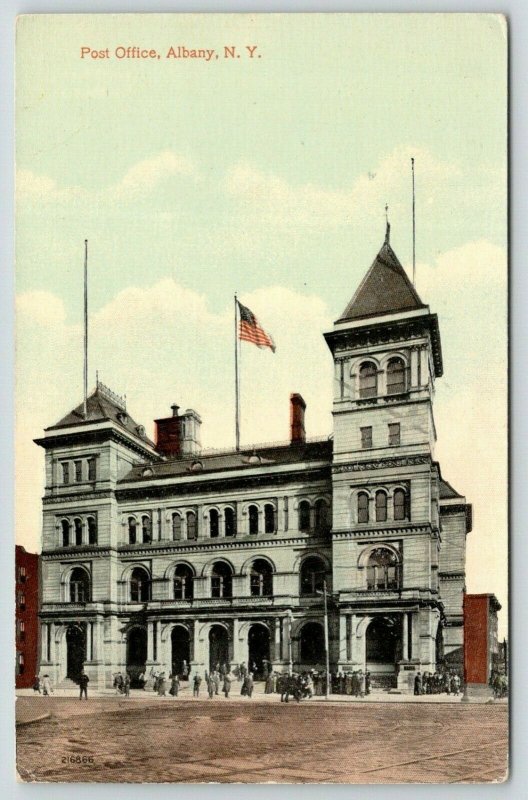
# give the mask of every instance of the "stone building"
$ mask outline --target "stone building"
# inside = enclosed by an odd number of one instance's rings
[[[434,386],[443,369],[438,319],[419,298],[390,245],[388,229],[384,244],[348,306],[325,337],[334,361],[333,434],[318,440],[305,438],[305,403],[298,393],[290,395],[290,440],[285,443],[214,452],[201,450],[199,414],[172,406],[172,415],[155,421],[155,443],[131,417],[121,399],[99,383],[87,402],[86,416],[82,403],[35,441],[46,450],[46,486],[43,501],[41,668],[57,681],[76,677],[83,663],[93,685],[108,686],[115,671],[128,669],[133,676],[146,669],[203,671],[216,664],[245,662],[260,672],[267,660],[278,671],[325,667],[323,588],[328,590],[329,656],[332,670],[370,669],[374,686],[410,688],[416,669],[432,671],[443,658],[462,653],[466,534],[471,530],[471,506],[443,479],[434,455],[436,435],[433,413]]]

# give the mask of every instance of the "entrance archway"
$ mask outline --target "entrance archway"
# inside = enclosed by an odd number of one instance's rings
[[[86,628],[79,625],[73,625],[68,627],[66,634],[67,656],[67,677],[77,682],[82,671],[84,663],[86,659]]]
[[[209,668],[211,672],[222,665],[229,665],[229,638],[227,630],[221,625],[213,625],[209,632]]]
[[[396,666],[401,646],[401,620],[397,618],[375,617],[369,625],[366,632],[366,668],[371,674],[371,686],[388,689],[397,686]]]
[[[171,642],[172,658],[171,663],[172,669],[172,673],[184,678],[188,678],[190,666],[190,637],[188,629],[180,625],[176,625],[173,629],[171,635]]]
[[[300,660],[302,665],[324,665],[326,661],[326,657],[323,626],[319,623],[315,622],[309,622],[302,626],[300,634]]]
[[[141,674],[145,672],[147,659],[147,632],[145,628],[141,627],[135,627],[129,630],[127,638],[127,670],[131,678],[131,686],[136,687],[141,687],[138,679]]]
[[[269,670],[271,660],[270,657],[270,633],[268,627],[262,624],[252,624],[249,630],[248,637],[248,669],[254,673],[254,678],[260,680],[264,679]]]

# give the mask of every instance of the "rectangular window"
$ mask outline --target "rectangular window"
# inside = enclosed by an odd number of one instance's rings
[[[389,446],[400,446],[400,423],[392,423],[388,425]]]
[[[70,480],[70,467],[69,462],[63,462],[61,463],[62,473],[62,482],[65,484],[69,484]]]
[[[19,628],[19,637],[20,641],[24,641],[25,639],[25,622],[21,619],[18,624]]]
[[[366,427],[360,427],[361,437],[361,447],[364,449],[372,448],[372,426]]]
[[[27,572],[26,574],[26,569],[24,566],[20,566],[19,569],[19,582],[24,583],[25,584]]]
[[[87,461],[88,467],[88,481],[96,481],[96,460],[94,457],[90,457]]]
[[[26,601],[25,594],[20,592],[19,597],[19,607],[21,610],[25,610],[26,605]]]
[[[24,666],[25,668],[24,659],[24,654],[19,652],[18,657],[18,674],[21,675],[24,673]]]
[[[75,471],[75,481],[77,482],[81,482],[82,480],[82,461],[78,460],[77,459],[74,463]]]

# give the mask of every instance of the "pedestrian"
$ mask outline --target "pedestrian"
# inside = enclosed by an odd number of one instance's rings
[[[215,692],[215,683],[214,679],[213,674],[212,674],[208,676],[207,681],[207,686],[209,699],[213,699]]]
[[[48,674],[43,675],[42,685],[43,693],[44,696],[48,696],[53,693],[53,687],[52,689],[50,678]]]
[[[158,696],[166,696],[166,683],[165,672],[161,672],[158,677],[157,684],[157,690]]]
[[[220,686],[220,674],[219,670],[215,670],[213,674],[213,679],[215,690],[215,694],[217,695],[219,694]]]
[[[182,679],[184,680],[188,680],[189,672],[189,668],[186,660],[183,661],[182,672]]]
[[[179,687],[179,677],[177,673],[173,673],[170,677],[171,681],[171,687],[169,693],[174,697],[178,697]]]
[[[84,694],[86,700],[88,699],[87,694],[87,688],[89,680],[88,676],[85,672],[83,668],[79,677],[80,694],[79,698],[81,701]]]
[[[226,698],[228,699],[229,697],[230,692],[231,688],[231,677],[229,673],[225,672],[223,680],[223,691]]]
[[[414,683],[414,696],[418,696],[422,694],[422,678],[421,673],[422,672],[418,671],[415,676]]]
[[[370,695],[371,691],[371,675],[370,671],[367,670],[365,674],[365,695]]]
[[[35,676],[33,684],[33,691],[38,693],[41,694],[41,683],[40,678],[39,676]]]
[[[194,676],[193,683],[193,697],[199,697],[200,687],[202,679],[200,675],[197,672]]]
[[[137,679],[138,688],[145,690],[146,680],[144,671],[139,674],[139,675]]]
[[[124,693],[126,697],[130,697],[131,678],[130,673],[126,672],[124,680]]]
[[[246,681],[247,691],[247,695],[250,699],[252,696],[254,685],[253,676],[253,672],[250,672],[247,676]]]
[[[269,694],[273,693],[274,689],[273,688],[273,673],[271,672],[267,675],[265,683],[265,694]]]

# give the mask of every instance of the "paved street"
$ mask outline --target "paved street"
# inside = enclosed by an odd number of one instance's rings
[[[507,704],[412,703],[408,702],[310,702],[281,704],[277,698],[189,699],[160,698],[145,694],[127,699],[109,695],[82,702],[70,697],[19,697],[19,716],[26,705],[33,713],[51,712],[51,718],[17,728],[18,766],[22,780],[50,781],[145,782],[205,782],[294,783],[323,782],[334,783],[461,782],[499,781],[505,778],[507,751]]]

